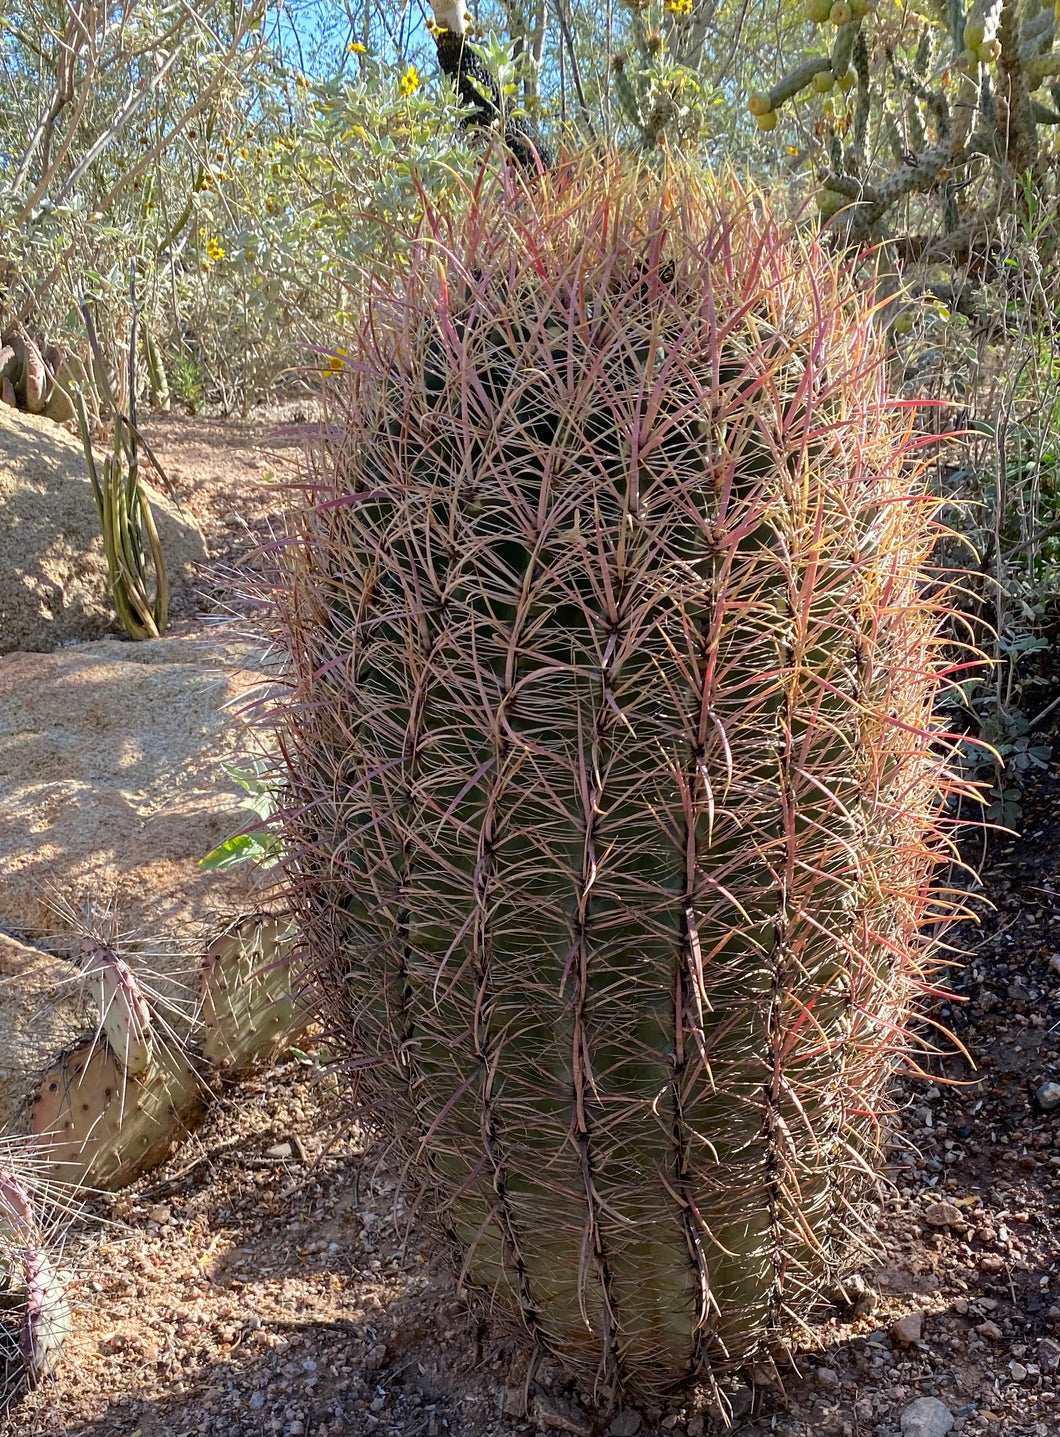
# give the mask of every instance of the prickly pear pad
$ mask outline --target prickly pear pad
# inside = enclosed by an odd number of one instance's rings
[[[242,919],[213,943],[206,954],[202,976],[202,1046],[204,1059],[230,1079],[271,1061],[285,1047],[295,1042],[304,1030],[308,1014],[295,993],[292,960],[296,936],[290,922],[258,916]]]
[[[158,1046],[151,1065],[141,1076],[131,1076],[103,1043],[91,1038],[62,1056],[53,1068],[43,1076],[31,1101],[31,1130],[39,1138],[42,1169],[55,1182],[106,1190],[117,1190],[162,1161],[172,1147],[191,1131],[204,1105],[203,1082],[177,1048]]]

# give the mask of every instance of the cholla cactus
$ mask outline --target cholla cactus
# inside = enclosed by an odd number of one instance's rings
[[[702,76],[686,51],[692,20],[692,5],[679,0],[626,0],[630,48],[611,54],[612,81],[618,125],[632,135],[643,154],[650,155],[661,150],[693,149],[706,128]]]
[[[824,108],[815,125],[825,172],[816,200],[823,217],[858,240],[889,238],[894,231],[898,202],[917,195],[929,196],[937,205],[938,235],[900,237],[899,258],[919,260],[930,243],[929,260],[964,258],[988,222],[1020,202],[1019,176],[1040,180],[1040,129],[1060,125],[1060,54],[1053,47],[1057,20],[1051,7],[1022,9],[1017,0],[978,0],[966,14],[961,0],[935,7],[936,12],[910,40],[909,23],[883,0],[854,0],[829,5],[827,0],[806,0],[806,19],[829,33],[829,44],[805,58],[777,84],[748,96],[748,108],[761,130],[775,129],[782,108],[801,95]],[[1048,104],[1034,97],[1046,85],[1052,86]],[[931,228],[928,212],[921,208],[918,222]]]
[[[929,962],[920,933],[941,848],[934,826],[943,779],[931,722],[939,659],[936,615],[921,580],[932,537],[906,418],[888,401],[870,307],[814,238],[783,227],[754,196],[598,160],[524,191],[509,175],[482,181],[460,219],[429,215],[407,276],[377,282],[294,534],[284,547],[275,603],[291,666],[289,699],[277,716],[289,778],[284,814],[291,875],[332,1042],[347,1041],[361,1096],[390,1127],[477,1285],[563,1363],[614,1390],[646,1395],[726,1372],[810,1308],[825,1276],[843,1269],[873,1180],[888,1076],[910,1041],[904,1028]]]

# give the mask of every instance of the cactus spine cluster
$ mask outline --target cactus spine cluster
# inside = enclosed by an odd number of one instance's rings
[[[919,936],[934,866],[941,773],[930,720],[937,675],[936,617],[920,585],[931,535],[905,419],[888,401],[870,308],[815,239],[782,226],[754,196],[596,159],[524,193],[510,176],[485,177],[459,216],[429,214],[407,278],[376,281],[337,409],[273,594],[291,665],[289,697],[276,715],[289,774],[284,830],[307,948],[334,1042],[345,1035],[360,1096],[388,1126],[461,1254],[464,1274],[562,1362],[617,1393],[650,1394],[726,1372],[810,1308],[824,1278],[846,1262],[872,1182],[887,1084],[929,958]]]

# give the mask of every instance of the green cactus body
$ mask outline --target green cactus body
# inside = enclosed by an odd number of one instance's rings
[[[844,1260],[875,1157],[882,1095],[924,959],[916,937],[936,856],[926,840],[941,779],[931,748],[934,619],[917,585],[929,538],[925,508],[909,490],[904,427],[885,397],[869,297],[850,291],[818,242],[778,225],[752,196],[720,198],[681,173],[662,186],[613,162],[544,182],[533,196],[489,180],[460,222],[432,215],[406,287],[376,292],[337,439],[329,440],[274,597],[293,665],[290,701],[278,715],[289,772],[284,823],[314,982],[361,1075],[359,1089],[414,1164],[471,1280],[569,1367],[638,1394],[727,1371],[802,1312]]]
[[[925,25],[921,33],[913,63],[914,73],[922,80],[927,80],[934,60],[934,35],[930,25]]]
[[[802,63],[768,92],[770,108],[775,110],[813,83],[817,75],[832,72],[832,59],[828,56],[813,56]]]
[[[206,954],[201,983],[202,1054],[207,1062],[230,1079],[274,1059],[284,1046],[294,1043],[304,1030],[305,1018],[292,987],[291,953],[296,934],[288,922],[261,916],[252,916],[239,921],[212,943]]]
[[[643,118],[640,101],[634,89],[624,65],[614,69],[614,80],[615,92],[622,112],[629,123],[639,128],[643,126]]]
[[[851,150],[856,166],[860,170],[864,162],[865,151],[871,108],[871,93],[867,47],[863,33],[858,35],[853,51],[852,63],[857,82],[857,92]]]
[[[861,20],[853,19],[837,30],[830,61],[833,72],[837,77],[844,74],[850,66],[855,40],[861,29]]]
[[[907,96],[905,104],[907,133],[909,140],[909,148],[914,154],[918,154],[927,148],[927,135],[917,98],[913,96]]]
[[[1060,74],[1060,53],[1051,53],[1029,61],[1024,67],[1025,75],[1028,80],[1040,84],[1047,78]]]

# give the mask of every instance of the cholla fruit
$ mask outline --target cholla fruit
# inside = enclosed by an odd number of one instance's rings
[[[943,781],[932,726],[939,622],[920,580],[933,536],[905,414],[888,400],[871,303],[811,233],[785,225],[739,188],[596,161],[523,190],[511,176],[485,178],[458,215],[428,214],[407,272],[366,285],[368,307],[275,584],[276,621],[291,659],[289,692],[276,717],[288,774],[283,821],[310,964],[335,1036],[347,1041],[360,1095],[387,1124],[492,1310],[518,1313],[538,1344],[613,1392],[648,1395],[730,1370],[800,1316],[848,1258],[876,1164],[887,1079],[906,1044],[905,1021],[932,964],[920,927],[940,911],[928,888],[945,846],[936,828]]]

